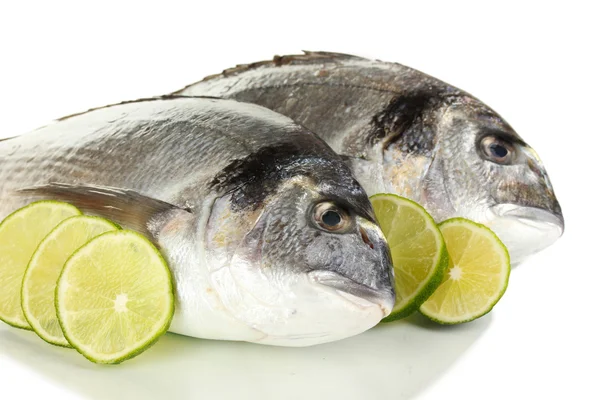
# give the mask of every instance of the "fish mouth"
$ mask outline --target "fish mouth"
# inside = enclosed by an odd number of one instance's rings
[[[509,251],[512,265],[520,263],[530,256],[550,246],[560,238],[564,231],[564,218],[560,212],[552,212],[544,209],[513,204],[499,204],[491,208],[491,212],[486,219],[486,224],[498,235]]]
[[[533,207],[521,206],[513,204],[498,204],[492,208],[493,212],[500,217],[507,217],[516,219],[521,223],[525,224],[538,229],[559,230],[559,238],[564,233],[564,218],[562,214],[551,212],[541,208]]]
[[[393,291],[385,290],[377,290],[334,272],[330,271],[311,271],[308,275],[311,280],[319,284],[335,290],[338,294],[356,305],[363,307],[371,307],[375,305],[379,306],[383,314],[382,318],[389,315],[395,303],[395,297]]]

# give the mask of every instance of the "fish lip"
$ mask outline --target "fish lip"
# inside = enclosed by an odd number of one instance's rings
[[[367,301],[372,305],[376,305],[380,307],[384,317],[389,315],[395,303],[395,297],[392,291],[386,291],[387,293],[377,290],[346,277],[332,271],[311,271],[308,275],[312,281],[324,286],[334,289],[343,297],[359,306],[365,306],[364,302]]]
[[[561,237],[564,232],[564,216],[560,213],[552,212],[538,207],[528,206],[521,206],[516,204],[504,203],[492,207],[493,212],[500,217],[508,217],[517,219],[521,223],[538,228],[546,226],[549,229],[559,228]]]

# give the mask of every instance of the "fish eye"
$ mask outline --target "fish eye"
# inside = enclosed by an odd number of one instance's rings
[[[488,160],[498,164],[505,165],[510,164],[513,162],[515,154],[515,150],[512,144],[495,136],[486,136],[481,140],[480,144],[482,152]]]
[[[343,209],[330,202],[324,202],[316,205],[313,210],[313,220],[320,228],[329,232],[336,232],[340,233],[348,229],[351,225],[351,219],[347,212]]]

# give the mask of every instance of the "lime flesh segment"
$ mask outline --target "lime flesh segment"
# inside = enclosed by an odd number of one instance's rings
[[[370,198],[377,218],[390,247],[395,275],[396,303],[390,315],[382,321],[386,322],[396,320],[412,314],[435,290],[441,281],[448,264],[448,255],[444,241],[436,223],[423,207],[412,201],[393,194],[376,194]]]
[[[489,312],[503,295],[507,287],[510,273],[510,259],[507,249],[497,236],[488,228],[480,224],[461,218],[454,218],[440,223],[440,229],[446,241],[451,260],[449,268],[440,286],[435,292],[420,308],[421,313],[434,321],[445,324],[456,324],[473,320],[482,316]]]
[[[21,306],[21,286],[26,268],[33,254],[41,242],[52,229],[65,219],[82,214],[79,210],[70,204],[52,201],[40,201],[31,204],[16,211],[7,217],[0,225],[0,320],[18,328],[31,329],[23,313]]]
[[[62,222],[49,233],[36,250],[30,261],[24,276],[22,290],[22,306],[25,317],[35,332],[43,339],[52,344],[66,347],[70,347],[62,332],[56,315],[55,302],[55,291],[57,282],[63,267],[68,258],[79,248],[95,237],[106,232],[117,230],[118,226],[102,218],[87,216],[77,216],[66,219]]]
[[[67,261],[60,276],[56,290],[56,308],[62,330],[69,343],[89,360],[98,363],[119,363],[135,356],[151,346],[169,327],[174,311],[174,298],[170,272],[166,263],[156,248],[145,237],[130,231],[116,231],[103,234],[93,239],[74,253]]]

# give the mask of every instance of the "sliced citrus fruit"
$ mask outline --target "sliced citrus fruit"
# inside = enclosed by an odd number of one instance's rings
[[[510,260],[508,251],[498,237],[488,228],[472,221],[461,218],[454,218],[440,223],[440,229],[445,239],[451,260],[448,271],[439,287],[427,301],[421,305],[420,310],[424,315],[435,321],[446,324],[454,324],[471,321],[484,315],[490,311],[503,295],[507,287],[510,273]]]
[[[70,217],[82,214],[79,210],[70,204],[53,201],[40,201],[33,203],[14,212],[4,219],[0,225],[0,320],[18,328],[31,329],[23,313],[21,306],[21,286],[26,268],[34,252],[48,233],[62,221]]]
[[[408,199],[392,194],[376,194],[370,198],[377,218],[390,247],[395,275],[396,303],[390,315],[382,321],[391,321],[405,317],[416,311],[419,307],[435,290],[441,281],[448,264],[448,255],[444,241],[436,223],[423,207]]]
[[[56,315],[55,302],[55,291],[57,282],[65,262],[76,250],[95,237],[103,233],[119,229],[117,225],[104,219],[90,216],[74,216],[63,221],[51,231],[41,243],[33,255],[30,261],[24,276],[21,296],[24,315],[35,332],[43,339],[52,344],[66,347],[70,347],[62,332]]]
[[[113,231],[98,236],[79,249],[68,259],[60,276],[56,290],[56,306],[58,318],[65,337],[72,346],[91,361],[99,363],[119,363],[137,355],[152,345],[167,331],[174,312],[174,299],[170,271],[158,250],[145,237],[130,231]]]

